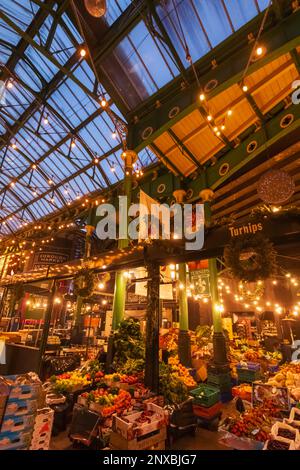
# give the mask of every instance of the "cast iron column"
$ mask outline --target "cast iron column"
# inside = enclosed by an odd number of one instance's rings
[[[159,298],[160,274],[159,265],[150,262],[147,267],[148,271],[147,298],[146,323],[146,344],[145,367],[145,385],[151,389],[154,393],[159,394],[159,331],[160,305]]]
[[[108,339],[108,348],[106,365],[106,369],[109,370],[113,360],[114,350],[113,352],[114,332],[118,327],[124,316],[125,311],[126,291],[127,281],[122,271],[117,271],[115,277],[115,283],[112,316],[112,327],[110,335]],[[132,181],[132,175],[133,165],[137,159],[137,155],[134,151],[126,150],[121,155],[125,165],[124,194],[127,198],[127,208],[129,208],[131,203]],[[128,233],[126,233],[126,238],[119,238],[118,243],[118,247],[121,249],[127,248],[129,243],[128,238]],[[128,227],[128,213],[127,215],[127,229]]]
[[[186,263],[180,263],[178,270],[178,277],[179,287],[178,291],[179,309],[179,326],[178,345],[178,349],[179,359],[182,364],[187,367],[191,367],[191,348],[190,337],[188,332],[189,328],[188,309],[188,305],[186,287],[186,282],[187,268]],[[173,192],[173,197],[174,195],[177,204],[183,204],[184,198],[186,194],[186,191],[182,189],[178,189]]]
[[[220,372],[223,368],[225,373],[228,369],[229,365],[227,355],[227,350],[225,337],[223,333],[221,311],[219,299],[217,276],[217,264],[215,258],[211,258],[209,261],[209,273],[210,279],[211,299],[214,331],[213,340],[213,347],[214,353],[213,364]],[[204,203],[206,225],[210,226],[211,218],[211,209],[210,204],[214,195],[213,191],[209,189],[205,189],[200,192],[200,196]]]
[[[56,284],[55,281],[52,281],[51,290],[50,288],[50,293],[44,319],[44,325],[41,340],[39,352],[38,374],[40,375],[42,372],[42,363],[44,354],[46,350],[47,343],[50,327],[52,313],[53,307],[56,288]]]

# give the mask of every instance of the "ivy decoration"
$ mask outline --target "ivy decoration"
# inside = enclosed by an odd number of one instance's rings
[[[79,275],[75,277],[74,282],[74,294],[82,298],[86,298],[90,297],[93,293],[94,289],[94,280],[92,272],[85,270],[86,271],[82,271]]]
[[[276,253],[271,242],[266,238],[260,234],[250,235],[248,234],[243,236],[234,238],[231,241],[224,251],[225,264],[233,277],[241,281],[250,282],[254,282],[266,279],[272,276],[276,273]]]

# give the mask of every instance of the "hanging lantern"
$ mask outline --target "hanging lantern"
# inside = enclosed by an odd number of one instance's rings
[[[87,10],[90,15],[94,17],[99,18],[105,15],[106,11],[107,11],[106,0],[84,0],[84,3]]]
[[[282,170],[271,170],[261,176],[259,180],[257,189],[258,195],[265,203],[274,204],[279,204],[284,202],[291,198],[295,190],[295,184],[293,178],[286,172]]]

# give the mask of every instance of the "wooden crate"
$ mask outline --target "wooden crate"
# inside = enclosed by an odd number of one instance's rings
[[[110,436],[110,447],[115,449],[122,450],[143,450],[150,449],[154,446],[162,445],[162,441],[165,442],[167,435],[166,426],[164,426],[149,435],[144,435],[137,439],[127,440],[119,434],[113,431]]]

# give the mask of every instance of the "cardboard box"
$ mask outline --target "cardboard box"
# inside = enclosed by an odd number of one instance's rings
[[[19,448],[23,448],[28,449],[30,445],[32,431],[21,431],[19,432],[6,432],[0,433],[0,451],[3,450],[10,450]]]
[[[36,417],[30,446],[30,450],[48,450],[49,448],[53,424],[54,412],[51,408],[45,408],[38,410]]]
[[[4,418],[8,416],[18,416],[34,414],[36,413],[38,407],[38,403],[37,400],[27,399],[29,400],[23,400],[11,398],[7,401],[4,417]]]
[[[144,435],[134,439],[128,440],[123,437],[118,433],[113,431],[110,436],[110,448],[118,450],[143,450],[150,449],[158,445],[162,446],[162,442],[164,444],[167,437],[167,429],[165,425],[159,429],[157,429],[150,434]]]
[[[40,383],[31,383],[33,384],[28,384],[20,385],[22,384],[10,385],[9,387],[10,391],[9,392],[9,399],[37,399],[39,396],[42,390],[42,384]],[[7,376],[4,378],[14,381],[19,377],[16,375],[12,375],[11,376]]]
[[[6,416],[3,420],[1,428],[1,433],[4,432],[10,431],[11,432],[17,432],[25,430],[32,430],[34,425],[35,417],[33,414],[32,415],[10,416]]]
[[[136,422],[142,415],[143,411],[138,412],[129,414],[125,416],[120,417],[116,415],[113,416],[113,431],[121,435],[124,439],[129,440],[142,436],[149,434],[165,425],[167,421],[167,414],[164,409],[155,404],[151,403],[147,403],[146,406],[145,411],[151,411],[155,414],[149,417],[150,422],[136,423]]]

